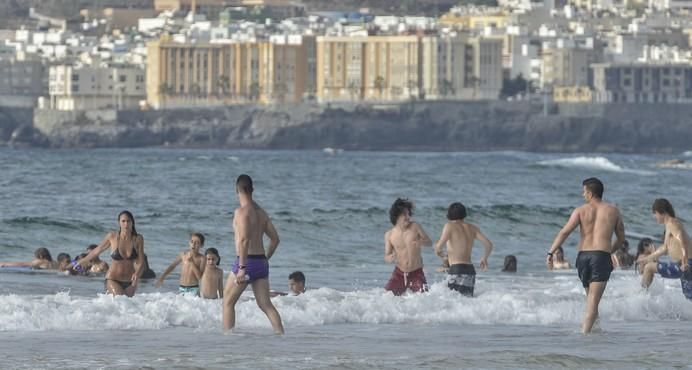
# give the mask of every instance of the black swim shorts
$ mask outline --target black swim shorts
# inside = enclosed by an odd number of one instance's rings
[[[591,282],[607,282],[613,269],[611,254],[603,251],[582,251],[578,253],[576,264],[579,277],[584,287],[587,288]]]

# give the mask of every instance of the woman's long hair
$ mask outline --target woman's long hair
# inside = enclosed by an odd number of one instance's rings
[[[119,213],[117,219],[119,225],[119,220],[122,215],[125,215],[131,220],[132,224],[132,236],[136,236],[138,235],[136,231],[134,215],[129,211],[127,210],[123,210],[123,211]],[[119,232],[121,231],[119,226]]]

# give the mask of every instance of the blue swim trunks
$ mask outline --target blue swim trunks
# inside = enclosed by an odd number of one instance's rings
[[[678,279],[682,277],[683,273],[680,267],[680,262],[657,262],[657,272],[664,278],[674,279]],[[692,258],[687,262],[692,264]]]
[[[179,288],[179,294],[188,295],[200,296],[200,289],[198,285],[190,286],[186,286],[180,285]]]
[[[680,263],[674,262],[659,262],[657,265],[657,269],[660,275],[665,278],[676,279],[680,279],[681,283],[682,293],[688,300],[692,300],[692,269],[688,268],[687,272],[683,272],[680,267]],[[692,267],[692,259],[688,259],[688,265]]]
[[[248,278],[246,282],[251,283],[255,281],[260,279],[264,279],[268,278],[269,274],[269,267],[268,262],[265,255],[248,255],[246,261],[245,273]],[[237,275],[239,266],[239,257],[237,257],[232,267],[232,272]]]

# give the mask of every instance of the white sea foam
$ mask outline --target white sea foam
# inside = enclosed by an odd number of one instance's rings
[[[480,276],[475,298],[467,298],[449,290],[443,282],[433,284],[429,293],[396,297],[380,288],[360,291],[345,292],[326,288],[311,290],[301,296],[278,297],[273,300],[283,319],[286,326],[315,326],[333,324],[499,324],[544,325],[571,324],[578,326],[584,309],[584,292],[574,274],[554,274],[553,278],[523,276],[498,278],[487,281]],[[0,331],[123,330],[156,330],[173,327],[184,327],[205,331],[219,330],[221,319],[221,301],[207,300],[168,293],[141,294],[131,298],[100,295],[93,297],[75,297],[66,292],[44,296],[0,295]],[[692,304],[683,297],[680,291],[679,281],[656,281],[650,292],[644,294],[639,287],[638,277],[622,273],[614,277],[609,284],[600,311],[602,321],[637,321],[670,320],[692,321]],[[236,307],[238,328],[249,327],[269,327],[268,320],[249,296],[244,296]]]
[[[687,151],[683,152],[683,155],[687,157],[692,157],[692,151]]]
[[[576,168],[580,168],[612,172],[631,173],[642,175],[655,175],[655,172],[651,171],[630,169],[622,167],[612,162],[604,157],[591,157],[579,156],[581,157],[566,158],[541,161],[537,163],[542,166],[553,167]]]

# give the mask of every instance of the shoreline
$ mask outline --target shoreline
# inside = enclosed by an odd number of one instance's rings
[[[674,154],[688,152],[692,147],[687,138],[692,137],[692,106],[677,104],[548,104],[497,101],[475,102],[438,101],[413,101],[399,104],[306,104],[287,106],[236,105],[232,106],[140,111],[109,110],[63,111],[0,107],[0,147],[69,148],[135,148],[144,147],[222,149],[319,150],[330,148],[354,151],[465,152],[506,151],[584,153],[647,153]]]

